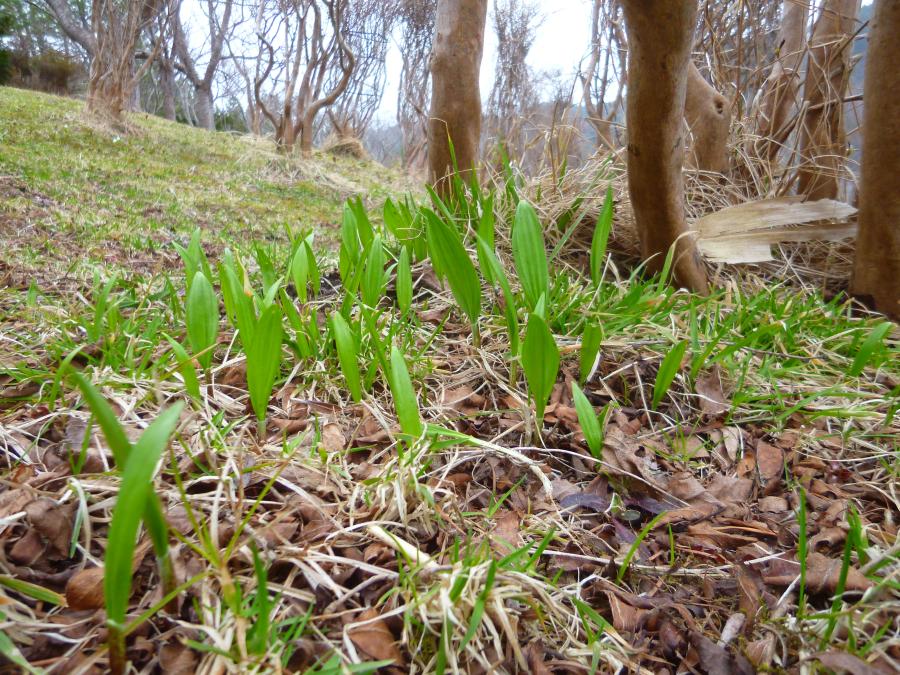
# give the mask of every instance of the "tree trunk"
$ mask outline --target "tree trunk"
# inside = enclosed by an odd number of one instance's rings
[[[209,130],[215,130],[214,106],[211,88],[196,87],[195,90],[195,110],[199,127]]]
[[[177,110],[175,94],[175,72],[170,63],[161,63],[159,68],[160,78],[160,87],[162,91],[162,114],[165,119],[173,121],[177,120]]]
[[[869,30],[867,61],[864,89],[864,111],[861,184],[860,189],[859,226],[852,286],[852,292],[876,309],[900,322],[900,195],[897,178],[900,174],[900,43],[900,4],[894,0],[876,0],[873,18]]]
[[[810,43],[810,58],[804,89],[806,111],[801,129],[800,150],[803,163],[798,172],[798,193],[814,200],[837,197],[840,173],[847,151],[843,109],[843,101],[849,80],[850,46],[847,41],[854,31],[860,0],[826,0],[815,25]]]
[[[724,173],[729,166],[727,146],[731,117],[728,99],[706,81],[695,64],[691,62],[688,69],[687,91],[685,105],[685,117],[693,138],[688,161],[694,168],[704,171]]]
[[[675,246],[674,271],[676,282],[692,290],[703,293],[707,291],[706,271],[685,221],[682,169],[684,153],[683,122],[692,39],[697,11],[697,0],[622,0],[629,42],[627,111],[628,159],[628,186],[644,257],[651,271],[660,271],[670,247]]]
[[[800,67],[806,48],[806,30],[809,8],[807,0],[785,0],[782,11],[782,22],[780,30],[779,56],[763,86],[763,91],[756,113],[757,134],[761,138],[757,143],[756,154],[771,163],[775,160],[780,149],[786,141],[793,125],[788,123],[791,115],[796,105],[800,86]]]
[[[439,0],[437,5],[434,42],[431,58],[432,94],[428,125],[428,159],[431,179],[443,194],[451,184],[445,178],[454,171],[453,158],[455,154],[456,166],[466,181],[469,173],[475,169],[478,158],[482,117],[479,83],[488,0]]]

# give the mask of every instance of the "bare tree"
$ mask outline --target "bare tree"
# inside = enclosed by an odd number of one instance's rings
[[[754,113],[759,141],[756,145],[756,154],[770,162],[774,161],[780,148],[784,145],[793,127],[790,121],[796,106],[800,87],[800,69],[806,49],[809,8],[807,0],[784,0],[776,60],[763,84]]]
[[[893,0],[876,0],[869,36],[864,91],[865,108],[864,115],[859,221],[859,231],[851,290],[875,308],[896,320],[900,320],[900,193],[897,188],[897,178],[900,173],[900,98],[897,94],[900,89],[900,4]]]
[[[519,157],[524,149],[525,136],[522,121],[533,113],[538,101],[534,83],[535,77],[526,61],[534,40],[540,17],[537,6],[528,0],[495,0],[492,23],[497,40],[497,54],[495,68],[495,79],[488,102],[487,124],[490,135],[503,142],[512,156]]]
[[[348,86],[356,60],[344,36],[344,14],[348,5],[347,0],[279,0],[276,4],[260,0],[256,24],[256,35],[262,47],[264,64],[255,77],[254,88],[255,99],[263,114],[275,128],[276,144],[286,153],[293,150],[298,139],[301,151],[305,153],[312,150],[315,119],[322,110],[332,105]],[[275,85],[281,104],[278,110],[261,87],[268,81]],[[335,68],[341,75],[333,79],[328,74]]]
[[[56,19],[64,34],[71,40],[80,46],[87,54],[89,58],[93,58],[97,48],[97,41],[88,16],[79,16],[73,13],[69,0],[44,0],[51,13]]]
[[[474,170],[477,162],[481,128],[481,103],[479,87],[479,76],[483,50],[485,25],[487,12],[487,0],[438,0],[435,27],[435,34],[431,59],[432,92],[428,126],[428,155],[431,180],[445,193],[449,185],[445,178],[457,169],[465,176]]]
[[[179,68],[195,88],[194,98],[199,126],[211,130],[215,128],[214,105],[212,89],[213,83],[222,58],[226,37],[233,28],[232,19],[233,0],[206,0],[205,9],[208,26],[208,40],[201,51],[206,64],[201,73],[198,69],[197,60],[191,52],[181,19],[181,0],[174,18],[174,44]],[[221,17],[218,15],[221,7]]]
[[[628,183],[643,255],[650,269],[659,271],[670,248],[675,247],[673,269],[677,282],[697,292],[707,292],[707,275],[694,241],[690,237],[685,219],[682,169],[684,153],[683,124],[691,48],[697,12],[697,0],[622,0],[629,44],[627,114],[628,152]]]
[[[698,170],[724,173],[728,167],[728,140],[731,118],[731,108],[729,100],[708,83],[695,64],[691,62],[688,69],[687,90],[684,115],[692,136],[689,152],[689,164]]]
[[[426,155],[428,111],[430,100],[429,86],[431,73],[426,55],[431,53],[433,39],[437,0],[401,0],[398,10],[401,25],[400,46],[402,64],[397,105],[397,119],[403,138],[402,154],[404,167],[409,169],[421,166]]]
[[[328,118],[338,136],[362,139],[382,101],[385,86],[388,39],[396,18],[396,5],[388,0],[358,0],[345,15],[344,28],[347,43],[355,58],[355,64],[347,86],[343,93],[327,111]],[[343,74],[332,69],[328,85],[332,87]]]
[[[583,101],[588,121],[594,129],[597,145],[615,150],[617,145],[614,140],[613,125],[623,103],[623,94],[626,81],[627,45],[624,28],[620,0],[593,0],[591,19],[591,49],[586,66],[579,76],[581,81]],[[615,94],[614,103],[607,105],[607,95]]]
[[[847,152],[844,112],[844,99],[850,77],[850,43],[854,33],[860,0],[825,0],[815,24],[810,42],[808,69],[804,86],[805,113],[802,122],[799,147],[803,162],[798,172],[797,190],[810,199],[836,198],[840,175]]]

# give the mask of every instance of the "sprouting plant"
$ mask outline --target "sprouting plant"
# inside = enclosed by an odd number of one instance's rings
[[[360,402],[362,397],[362,388],[360,372],[357,357],[358,352],[356,338],[348,323],[339,312],[334,312],[331,316],[331,328],[334,339],[340,367],[352,399],[356,403]]]
[[[806,494],[802,487],[798,486],[797,495],[798,508],[797,515],[798,533],[797,556],[800,567],[800,575],[798,585],[797,613],[799,618],[804,618],[806,613],[807,588],[808,548],[807,513]]]
[[[579,354],[580,378],[582,382],[587,382],[595,368],[603,337],[603,332],[601,327],[595,323],[587,322],[582,331],[580,350]]]
[[[537,308],[529,316],[522,348],[521,362],[534,408],[535,435],[539,436],[542,425],[545,408],[555,385],[560,361],[559,351],[554,338],[542,314],[544,301],[542,297]]]
[[[605,267],[607,245],[611,230],[613,213],[612,198],[612,188],[608,187],[604,203],[594,231],[590,255],[590,266],[592,282],[596,288],[601,284]]]
[[[142,522],[147,527],[158,561],[165,594],[174,589],[174,573],[169,555],[168,529],[159,498],[153,490],[153,479],[159,460],[178,421],[183,404],[178,403],[162,412],[143,433],[137,443],[132,446],[109,405],[87,380],[77,373],[73,377],[103,431],[117,466],[122,472],[122,481],[110,524],[104,564],[104,594],[109,632],[110,671],[114,673],[124,673],[126,665],[125,642],[126,616],[131,588],[133,558],[139,528]]]
[[[473,341],[477,347],[480,343],[480,336],[478,322],[481,309],[482,291],[479,276],[466,250],[458,233],[439,218],[434,212],[426,210],[428,248],[436,274],[447,279],[457,304],[470,321],[473,333]]]
[[[276,303],[263,310],[253,331],[252,338],[245,346],[248,387],[252,406],[257,419],[259,439],[265,438],[265,423],[269,400],[274,382],[280,370],[282,359],[281,349],[283,338],[282,318],[281,309]]]
[[[604,428],[609,409],[608,405],[603,411],[599,418],[587,397],[578,385],[573,381],[572,386],[572,392],[579,423],[588,446],[593,457],[598,460],[602,460],[602,454],[604,435]]]
[[[410,255],[409,249],[405,246],[402,246],[399,254],[395,272],[396,276],[396,292],[397,304],[402,314],[406,315],[412,306],[413,288]]]
[[[193,232],[188,246],[184,247],[175,241],[173,245],[181,258],[185,267],[185,275],[188,293],[190,292],[190,287],[197,272],[201,272],[210,283],[213,281],[212,272],[207,258],[201,246],[200,241],[201,233],[200,228],[196,228]]]
[[[295,250],[290,262],[290,278],[293,282],[297,298],[304,304],[308,298],[308,287],[312,281],[313,293],[317,294],[319,290],[320,277],[317,262],[308,240],[304,239],[295,246]]]
[[[219,311],[218,301],[212,285],[202,272],[198,271],[195,275],[186,300],[185,313],[188,341],[194,354],[204,371],[208,372],[213,355],[212,350],[218,335]]]
[[[685,354],[688,345],[687,341],[681,341],[666,355],[661,363],[654,386],[652,401],[652,409],[656,410],[664,397],[665,397],[681,366],[681,362]]]
[[[658,514],[642,528],[629,548],[618,569],[617,574],[617,580],[620,584],[624,578],[626,572],[631,561],[638,550],[641,544],[647,536],[655,527],[660,520],[665,516],[667,512],[663,512]]]
[[[362,302],[368,307],[375,308],[383,295],[387,281],[387,275],[385,271],[385,259],[382,241],[380,236],[376,235],[370,243],[361,285],[361,294]]]
[[[528,309],[533,311],[541,297],[549,301],[549,280],[546,250],[542,228],[536,212],[530,204],[523,200],[517,206],[512,233],[512,245],[513,257]]]
[[[93,302],[93,314],[92,321],[85,326],[88,341],[94,343],[99,341],[106,333],[109,316],[115,309],[115,305],[110,306],[109,299],[112,291],[118,282],[118,277],[114,275],[101,285],[99,274],[95,272],[94,277]]]
[[[200,387],[193,361],[182,345],[168,335],[165,335],[171,347],[176,359],[176,368],[181,375],[184,382],[186,391],[195,401],[199,401],[201,397]]]
[[[395,346],[391,349],[389,384],[398,418],[403,432],[408,435],[416,438],[422,435],[424,429],[421,417],[417,398],[411,382],[406,362],[401,352]]]
[[[517,359],[520,349],[519,322],[516,306],[516,299],[502,265],[494,252],[488,243],[478,235],[476,239],[480,258],[482,262],[485,275],[500,285],[504,301],[503,306],[510,346],[510,384],[514,385],[517,378]]]

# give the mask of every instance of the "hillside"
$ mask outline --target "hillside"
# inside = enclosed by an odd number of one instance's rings
[[[131,133],[116,135],[87,119],[79,102],[0,88],[0,670],[35,673],[157,673],[380,673],[795,672],[892,672],[900,613],[897,477],[900,471],[900,333],[895,325],[837,296],[830,299],[760,271],[751,285],[720,267],[710,296],[692,295],[606,254],[615,204],[598,205],[596,228],[546,217],[547,204],[530,205],[512,180],[498,193],[473,190],[443,202],[406,199],[410,182],[377,165],[319,153],[307,159],[279,157],[265,141],[199,131],[140,115],[130,117]],[[583,199],[557,189],[555,209]]]

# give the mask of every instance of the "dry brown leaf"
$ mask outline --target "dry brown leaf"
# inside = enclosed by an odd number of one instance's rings
[[[827,668],[840,673],[847,673],[850,675],[887,675],[890,671],[878,668],[849,653],[837,650],[833,650],[828,652],[815,655],[811,658],[818,661]]]
[[[519,515],[513,511],[509,510],[505,510],[496,515],[494,519],[495,523],[493,528],[490,533],[490,545],[499,555],[506,555],[519,548],[522,544],[520,532],[521,526]]]
[[[628,604],[618,597],[616,593],[611,591],[605,591],[610,605],[614,627],[618,630],[624,632],[635,633],[640,629],[649,613],[649,610],[634,607]]]
[[[691,643],[698,652],[701,668],[709,675],[754,675],[755,671],[747,659],[740,655],[733,656],[727,649],[716,644],[698,632],[691,632]]]
[[[834,593],[838,585],[841,567],[841,560],[829,558],[817,552],[810,552],[807,558],[807,565],[806,582],[808,591],[813,594],[825,592]],[[800,570],[799,564],[775,560],[771,572],[762,578],[767,584],[777,586],[788,586],[799,576]],[[874,583],[868,579],[856,568],[849,567],[845,585],[845,591],[862,592],[872,587]]]
[[[198,654],[186,646],[176,643],[172,643],[163,645],[159,653],[159,664],[162,671],[168,675],[191,675],[196,672],[196,668],[198,660]]]
[[[50,543],[51,547],[59,557],[67,557],[73,532],[76,506],[74,502],[69,504],[60,505],[48,498],[41,498],[31,502],[25,507],[25,511],[32,526]]]
[[[766,637],[749,643],[745,647],[744,651],[747,657],[759,672],[766,669],[770,666],[774,658],[775,652],[775,634],[769,633]]]
[[[342,452],[346,447],[346,439],[339,425],[332,423],[327,423],[322,429],[320,446],[328,452],[333,453]]]
[[[699,403],[701,411],[708,416],[713,417],[723,414],[728,411],[729,407],[724,395],[721,375],[718,369],[714,370],[699,377],[696,382],[695,386],[695,390],[699,397]]]
[[[759,439],[756,450],[756,464],[760,483],[766,495],[771,495],[779,488],[784,471],[784,450]]]
[[[530,675],[552,675],[552,672],[545,663],[545,649],[539,638],[531,642],[525,647],[524,652],[528,664]]]
[[[385,621],[379,618],[379,613],[374,609],[368,609],[357,618],[356,622],[367,621],[364,625],[355,626],[348,631],[348,635],[355,646],[365,652],[367,656],[375,660],[390,660],[399,665],[403,662],[402,655],[396,643],[395,638]]]
[[[104,608],[104,593],[103,589],[104,567],[94,567],[81,570],[72,576],[66,584],[65,595],[69,607],[76,610],[91,610]]]
[[[787,512],[789,509],[788,501],[783,497],[777,496],[768,496],[760,499],[758,503],[760,511],[772,513],[780,513]]]

